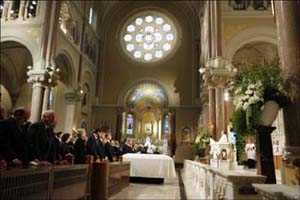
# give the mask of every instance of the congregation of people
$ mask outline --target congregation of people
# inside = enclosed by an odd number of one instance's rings
[[[36,165],[46,166],[53,165],[76,164],[84,164],[88,155],[92,155],[95,163],[120,161],[122,155],[126,153],[133,153],[138,151],[145,152],[148,150],[144,148],[138,150],[129,138],[125,138],[121,144],[117,140],[113,140],[108,128],[105,126],[100,128],[94,129],[88,138],[85,129],[77,129],[75,134],[58,132],[54,132],[57,122],[54,111],[48,110],[43,113],[40,121],[32,123],[28,121],[30,117],[30,111],[24,108],[20,108],[15,110],[11,117],[5,118],[1,113],[0,124],[0,169],[6,169],[11,167],[20,166],[27,167],[25,166]]]

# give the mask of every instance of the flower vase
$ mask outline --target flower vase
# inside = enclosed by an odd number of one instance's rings
[[[278,103],[274,101],[267,101],[264,105],[260,118],[260,125],[266,126],[270,126],[274,122],[276,118],[280,108],[279,107]]]

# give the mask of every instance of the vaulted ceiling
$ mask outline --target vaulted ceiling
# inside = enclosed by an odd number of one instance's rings
[[[108,26],[110,26],[112,21],[113,21],[115,16],[119,15],[122,12],[131,12],[136,9],[148,7],[154,8],[156,7],[160,8],[162,7],[174,12],[175,13],[186,18],[187,23],[189,23],[195,29],[194,32],[198,36],[200,27],[199,22],[199,17],[203,11],[203,6],[205,1],[201,0],[195,1],[184,1],[186,0],[178,1],[169,1],[98,1],[95,3],[98,11],[98,23],[97,27],[103,30],[108,30]],[[100,29],[104,37],[108,33],[102,32]]]

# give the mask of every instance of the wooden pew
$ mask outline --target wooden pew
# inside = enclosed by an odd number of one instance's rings
[[[113,195],[119,192],[124,188],[128,186],[129,184],[130,163],[128,162],[105,162],[103,163],[93,163],[92,171],[91,184],[91,196],[93,200],[103,199],[107,199]]]
[[[88,165],[64,165],[66,166],[38,167],[22,169],[18,168],[14,169],[0,171],[0,199],[39,199],[51,200],[58,199],[84,199],[86,195],[87,174],[88,170]]]

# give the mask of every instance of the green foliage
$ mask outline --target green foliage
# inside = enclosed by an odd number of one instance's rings
[[[239,161],[242,161],[242,156],[244,152],[244,137],[255,134],[255,128],[259,123],[261,112],[262,107],[265,102],[272,100],[278,103],[280,107],[283,107],[289,103],[289,99],[288,96],[283,89],[284,79],[280,68],[278,63],[274,62],[272,63],[256,64],[247,69],[240,72],[231,83],[231,89],[234,93],[234,104],[236,105],[236,109],[233,114],[232,118],[232,122],[233,128],[236,134],[237,139],[236,148],[237,148]]]
[[[200,149],[206,148],[209,143],[210,139],[208,130],[202,127],[199,127],[197,131],[197,135],[194,143],[194,147],[196,154],[199,154],[200,153]]]
[[[244,151],[245,143],[244,136],[240,135],[242,134],[237,134],[236,132],[236,142],[237,156],[238,164],[241,165],[243,164],[243,159]]]
[[[241,108],[240,108],[236,110],[235,111],[232,116],[231,121],[232,119],[232,124],[234,132],[237,133],[241,134],[246,133],[247,133],[247,129],[246,116],[246,111],[245,111]]]

